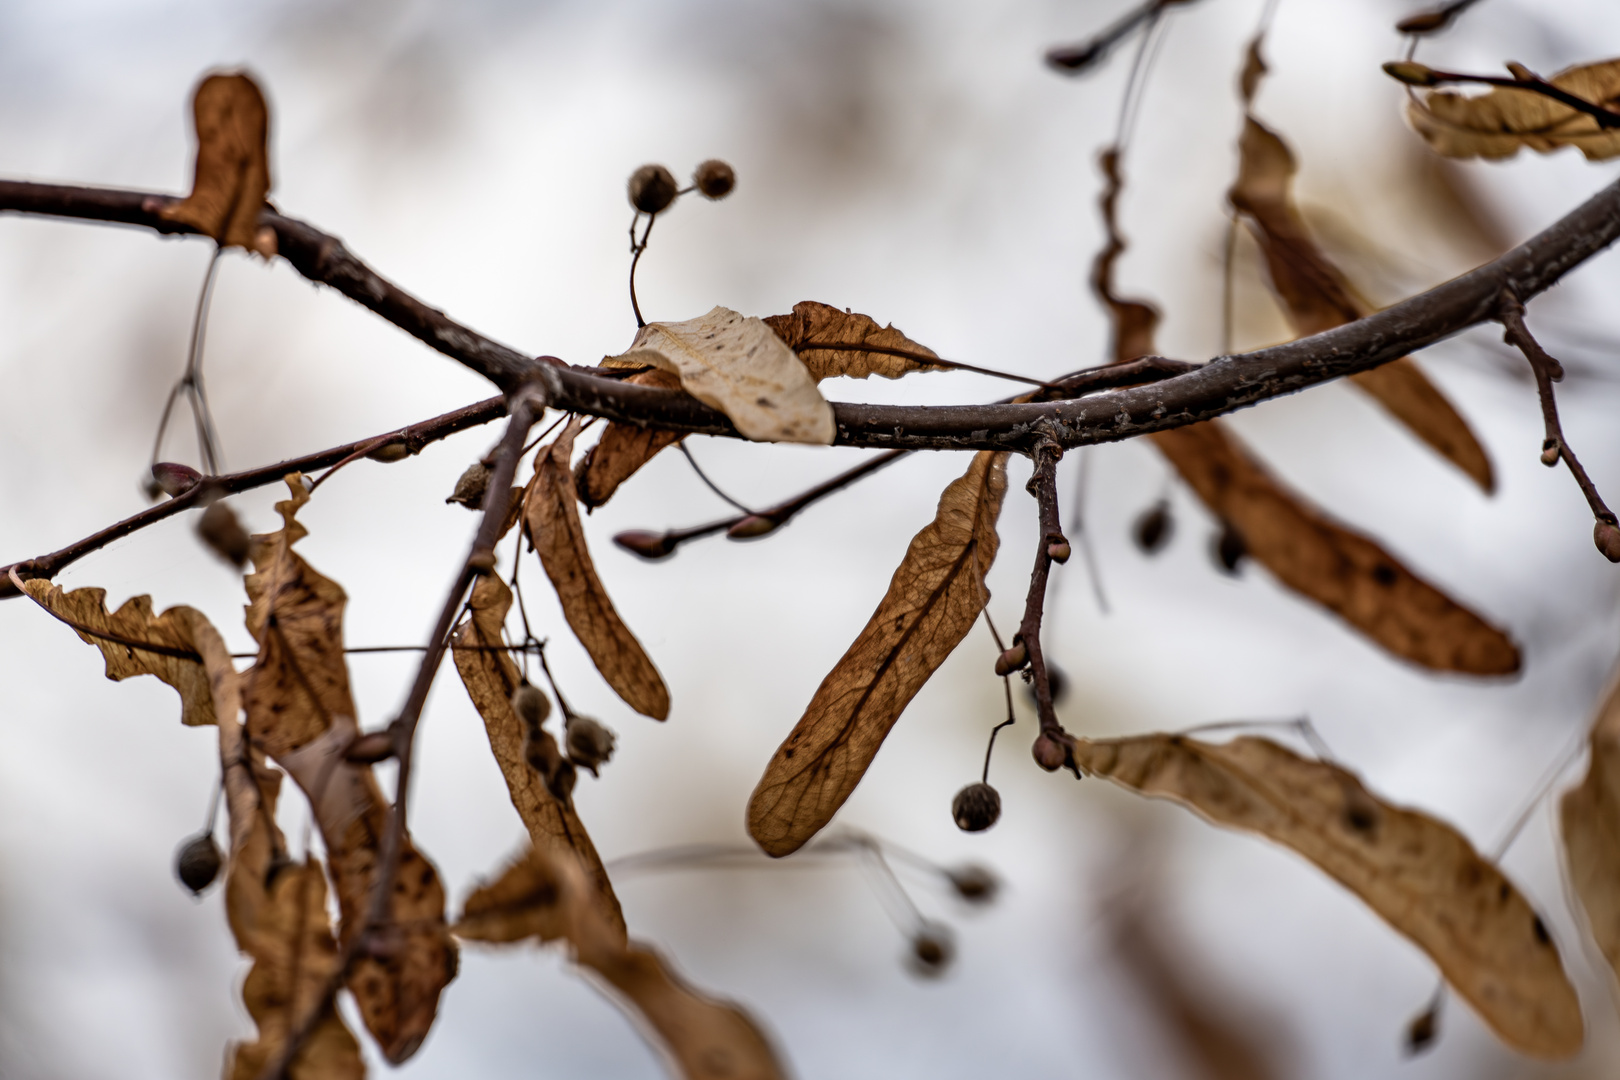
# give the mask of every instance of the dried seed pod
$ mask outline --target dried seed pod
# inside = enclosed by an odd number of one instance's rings
[[[369,459],[383,463],[393,463],[410,456],[411,450],[405,442],[390,442],[364,455]]]
[[[525,760],[542,778],[552,796],[560,802],[568,803],[577,779],[577,773],[573,764],[563,756],[555,739],[548,733],[539,729],[533,729],[527,735],[524,746]]]
[[[617,534],[612,538],[614,543],[621,548],[648,561],[658,561],[668,557],[674,553],[675,546],[667,533],[659,533],[646,530],[627,530]]]
[[[1057,740],[1043,732],[1032,745],[1032,755],[1039,767],[1048,772],[1053,772],[1067,764],[1069,756],[1067,748]]]
[[[1174,534],[1175,524],[1169,501],[1161,498],[1136,518],[1132,530],[1133,539],[1139,550],[1148,555],[1154,555],[1167,547]]]
[[[1000,879],[987,868],[974,864],[967,864],[947,871],[948,879],[960,898],[974,905],[987,905],[995,900],[1000,887]]]
[[[1071,546],[1066,538],[1060,537],[1048,542],[1046,550],[1047,556],[1054,562],[1061,564],[1066,563],[1071,556],[1072,552]]]
[[[999,818],[1001,807],[999,793],[987,783],[977,782],[962,788],[953,799],[952,810],[953,817],[959,829],[966,832],[978,832],[986,830],[993,826]]]
[[[1438,1026],[1440,1001],[1436,1000],[1411,1020],[1406,1031],[1405,1044],[1405,1051],[1408,1056],[1415,1056],[1425,1051],[1431,1047],[1439,1033]]]
[[[1230,523],[1223,522],[1221,531],[1214,540],[1211,550],[1217,568],[1229,576],[1237,576],[1243,561],[1247,555],[1247,545],[1241,533]]]
[[[653,215],[665,210],[676,198],[678,189],[672,174],[662,165],[648,164],[640,167],[629,178],[627,189],[629,200],[637,211]]]
[[[1594,524],[1594,541],[1598,550],[1611,562],[1620,562],[1620,529],[1613,523],[1600,520]]]
[[[177,850],[175,872],[178,879],[194,895],[199,895],[217,878],[223,861],[221,852],[211,833],[205,832],[192,836]]]
[[[734,169],[727,163],[717,159],[709,159],[699,165],[692,176],[694,184],[702,195],[711,200],[718,200],[727,196],[735,187],[736,179]]]
[[[727,531],[727,539],[740,540],[762,537],[775,531],[781,523],[772,517],[761,515],[749,515],[734,523]]]
[[[911,940],[911,970],[917,974],[930,977],[936,977],[942,974],[954,958],[954,945],[949,928],[937,923],[925,922],[916,932]]]
[[[1028,648],[1022,640],[1015,639],[1013,645],[1000,654],[995,662],[994,669],[996,676],[1006,676],[1025,667],[1028,662]]]
[[[215,501],[205,510],[197,525],[197,534],[213,551],[240,569],[246,564],[251,548],[251,538],[229,506],[224,501]]]
[[[551,711],[551,704],[546,694],[525,679],[519,685],[512,695],[511,704],[513,711],[524,725],[527,731],[537,731],[549,716]]]
[[[151,468],[152,481],[160,492],[175,498],[196,486],[202,479],[202,475],[196,470],[183,464],[167,462],[157,462]]]
[[[598,767],[610,760],[615,747],[616,737],[612,731],[596,720],[585,716],[575,715],[569,717],[565,725],[565,743],[569,759],[578,767],[589,770],[593,776],[599,776]]]
[[[458,480],[452,495],[445,500],[447,504],[454,503],[459,504],[471,510],[481,510],[492,473],[490,467],[480,462],[475,462],[466,469]]]
[[[1419,87],[1431,87],[1437,85],[1439,81],[1436,77],[1434,71],[1426,65],[1412,61],[1390,61],[1382,65],[1384,72],[1391,77],[1406,84]]]
[[[360,734],[350,742],[344,753],[344,759],[352,765],[371,765],[392,758],[396,751],[392,728]]]

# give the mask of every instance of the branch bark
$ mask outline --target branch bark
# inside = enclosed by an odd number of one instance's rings
[[[1244,354],[1219,357],[1193,371],[1158,382],[1067,401],[955,406],[834,405],[838,444],[879,448],[1028,451],[1045,436],[1066,448],[1125,439],[1195,423],[1386,363],[1494,317],[1500,292],[1507,287],[1523,302],[1553,285],[1566,273],[1620,238],[1620,181],[1616,181],[1525,244],[1466,274],[1377,313],[1311,337]],[[679,391],[622,383],[548,357],[533,359],[459,324],[375,273],[332,236],[267,208],[260,221],[275,230],[282,255],[307,278],[328,285],[509,391],[531,377],[542,381],[551,407],[633,424],[739,438],[726,416]],[[0,180],[0,210],[140,225],[165,234],[192,231],[158,216],[173,196]]]

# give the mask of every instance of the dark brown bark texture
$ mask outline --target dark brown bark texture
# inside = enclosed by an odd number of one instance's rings
[[[1187,373],[1144,385],[1063,401],[951,406],[907,406],[834,403],[838,445],[882,448],[1027,451],[1042,438],[1051,438],[1064,448],[1121,440],[1202,421],[1388,362],[1495,317],[1503,288],[1524,302],[1555,284],[1563,275],[1620,237],[1620,181],[1616,181],[1547,229],[1496,260],[1380,312],[1319,334],[1248,353],[1219,357]],[[276,232],[280,254],[308,279],[326,284],[509,392],[537,377],[552,407],[639,425],[738,438],[727,417],[682,392],[625,383],[551,358],[532,358],[470,330],[376,274],[335,237],[267,208],[259,220]],[[177,200],[171,195],[0,180],[0,210],[138,225],[164,233],[189,233],[192,229],[160,218],[160,210]]]

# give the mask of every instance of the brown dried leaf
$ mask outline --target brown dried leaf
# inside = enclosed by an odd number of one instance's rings
[[[573,443],[582,425],[577,418],[571,421],[553,443],[541,448],[537,456],[534,476],[525,497],[525,525],[553,586],[570,627],[606,681],[625,702],[644,715],[663,721],[669,713],[669,696],[663,680],[635,637],[621,620],[596,573],[578,513],[569,465]]]
[[[259,228],[258,218],[271,184],[268,160],[268,111],[264,96],[254,81],[246,74],[215,74],[202,79],[193,96],[194,126],[198,144],[192,193],[186,199],[160,210],[161,217],[187,224],[215,238],[223,246],[239,246],[269,258],[277,253],[274,230]]]
[[[963,477],[951,483],[941,495],[936,518],[914,537],[882,601],[859,636],[820,685],[802,718],[775,754],[750,799],[748,823],[751,836],[768,854],[779,857],[795,851],[827,824],[855,788],[905,707],[967,633],[990,597],[984,583],[998,548],[996,524],[1006,487],[1005,453],[980,451]]]
[[[605,504],[619,487],[661,450],[683,438],[681,433],[610,421],[596,445],[585,453],[575,469],[574,476],[578,499],[590,510]],[[672,373],[657,368],[628,377],[627,382],[667,389],[679,389],[680,379]]]
[[[1620,684],[1612,685],[1590,732],[1590,763],[1583,781],[1564,795],[1560,809],[1569,875],[1595,940],[1612,970],[1620,976]]]
[[[1093,261],[1091,284],[1095,293],[1110,311],[1113,334],[1112,353],[1118,363],[1154,353],[1154,332],[1160,316],[1158,310],[1149,303],[1119,296],[1114,292],[1113,279],[1115,264],[1127,247],[1117,227],[1117,202],[1124,183],[1118,166],[1118,146],[1111,146],[1102,152],[1098,160],[1107,183],[1099,201],[1107,237],[1105,245]]]
[[[703,995],[685,983],[655,951],[627,940],[622,928],[606,919],[578,862],[564,849],[531,848],[506,868],[496,881],[479,887],[468,899],[455,931],[465,939],[499,943],[538,937],[543,941],[567,940],[577,963],[593,971],[614,990],[621,1003],[686,1080],[779,1080],[786,1075],[764,1035],[740,1007]]]
[[[1388,923],[1428,953],[1449,981],[1503,1040],[1525,1053],[1553,1060],[1577,1053],[1584,1038],[1579,1002],[1541,920],[1508,879],[1452,827],[1425,814],[1388,805],[1372,796],[1353,774],[1333,764],[1307,760],[1268,740],[1246,736],[1218,746],[1175,735],[1156,734],[1111,740],[1075,740],[1072,754],[1081,768],[1143,794],[1181,803],[1214,823],[1255,832],[1296,851],[1357,895]]]
[[[1434,151],[1446,157],[1500,159],[1512,157],[1523,147],[1547,154],[1567,146],[1577,146],[1589,160],[1606,160],[1620,154],[1620,129],[1602,129],[1593,117],[1535,92],[1503,87],[1481,95],[1468,95],[1452,90],[1436,90],[1408,104],[1408,120]],[[1620,58],[1568,68],[1547,80],[1582,100],[1620,110]]]
[[[718,306],[700,318],[678,323],[651,323],[640,329],[630,351],[603,361],[610,366],[652,366],[677,374],[687,393],[726,414],[744,437],[757,441],[831,445],[836,430],[832,411],[804,365],[763,321]]]
[[[1251,554],[1289,588],[1330,609],[1390,652],[1427,668],[1478,675],[1510,675],[1520,668],[1519,650],[1505,634],[1412,573],[1374,541],[1336,523],[1276,479],[1219,420],[1152,434],[1152,439],[1211,512],[1240,532]]]
[[[190,727],[216,723],[207,673],[198,659],[144,651],[130,643],[144,642],[171,650],[194,651],[191,645],[191,618],[203,618],[196,610],[182,605],[165,610],[161,616],[154,616],[151,597],[144,594],[127,600],[116,612],[107,612],[104,588],[82,588],[67,593],[49,581],[33,578],[22,583],[27,594],[59,618],[116,639],[110,640],[75,629],[81,639],[99,648],[104,656],[107,678],[116,681],[142,674],[152,674],[176,689],[182,700],[182,722]]]
[[[502,629],[512,602],[512,593],[496,575],[480,576],[472,592],[469,617],[457,628],[453,638],[455,664],[470,697],[484,720],[492,752],[503,773],[512,803],[527,827],[533,844],[544,849],[559,844],[571,850],[586,870],[609,921],[623,930],[623,914],[602,862],[573,806],[559,802],[549,791],[543,777],[527,764],[524,753],[525,725],[514,713],[510,702],[521,678],[517,666],[506,652],[485,649],[473,650],[467,646],[502,646]]]
[[[256,537],[253,554],[256,571],[246,579],[250,601],[246,623],[261,647],[255,666],[243,674],[247,734],[252,745],[282,764],[309,799],[320,828],[339,902],[342,941],[359,932],[365,918],[390,808],[369,767],[344,761],[343,753],[358,731],[343,653],[342,618],[346,597],[341,587],[313,570],[291,547],[308,533],[295,517],[310,496],[296,473],[287,478],[292,497],[276,505],[286,524],[278,533]],[[353,965],[348,982],[366,1024],[386,1057],[396,1064],[413,1055],[433,1022],[439,994],[456,972],[456,951],[446,926],[444,889],[433,864],[405,840],[389,909],[394,928],[389,958],[366,954]]]
[[[911,340],[892,326],[880,327],[870,316],[848,312],[819,302],[805,301],[795,305],[791,314],[766,317],[763,321],[799,358],[816,381],[839,376],[864,378],[874,374],[893,380],[912,372],[946,370],[923,359],[875,352],[841,349],[836,346],[863,345],[934,357],[933,351]]]
[[[1298,165],[1284,140],[1249,116],[1240,141],[1240,172],[1228,195],[1233,207],[1248,218],[1267,263],[1270,281],[1296,333],[1305,337],[1364,317],[1372,309],[1314,242],[1292,198],[1292,181]],[[1486,452],[1459,413],[1410,358],[1402,358],[1384,366],[1351,376],[1351,380],[1416,435],[1475,481],[1486,492],[1494,490],[1493,468]]]

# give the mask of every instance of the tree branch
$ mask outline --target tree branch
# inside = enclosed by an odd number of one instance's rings
[[[1013,649],[1023,647],[1027,656],[1030,679],[1036,700],[1040,731],[1035,747],[1036,761],[1049,772],[1062,766],[1068,757],[1063,728],[1056,716],[1040,635],[1047,586],[1052,562],[1065,562],[1071,553],[1060,523],[1055,480],[1056,465],[1063,453],[1054,441],[1045,440],[1032,450],[1033,471],[1027,487],[1038,503],[1040,533],[1022,621],[1013,639]]]
[[[426,445],[497,418],[506,413],[504,398],[495,397],[392,432],[243,472],[205,479],[179,496],[149,508],[52,553],[6,565],[0,565],[0,600],[21,595],[8,578],[14,568],[22,578],[51,578],[81,558],[117,540],[190,508],[201,507],[203,495],[233,494],[278,482],[290,472],[305,472],[336,464],[379,443],[384,445],[401,444],[409,455],[417,453]]]
[[[1156,383],[1075,400],[962,406],[911,406],[834,403],[838,444],[879,448],[1028,451],[1044,436],[1066,448],[1121,440],[1195,423],[1381,365],[1495,317],[1500,290],[1509,287],[1522,303],[1553,285],[1567,272],[1620,238],[1620,181],[1616,181],[1537,236],[1488,264],[1387,309],[1317,335],[1244,354],[1220,357],[1194,370]],[[309,279],[327,284],[507,390],[534,376],[543,382],[551,407],[644,426],[739,438],[726,416],[680,391],[623,383],[550,358],[532,359],[460,325],[377,275],[331,235],[267,209],[260,221],[275,230],[282,255]],[[172,196],[0,180],[0,210],[137,224],[168,234],[191,231],[157,216]]]

